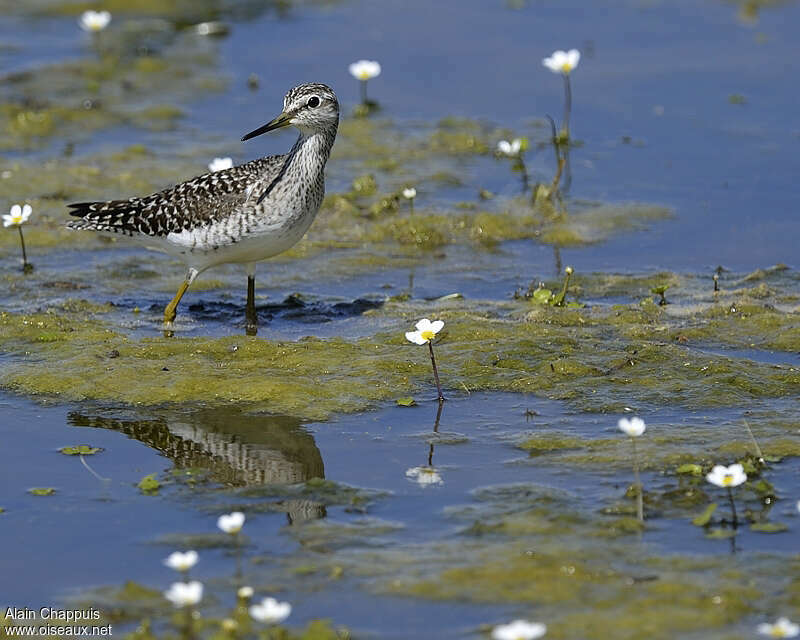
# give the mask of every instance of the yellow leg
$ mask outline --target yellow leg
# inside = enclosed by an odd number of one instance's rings
[[[179,303],[198,273],[195,269],[190,269],[184,281],[171,301],[164,310],[164,322],[169,326],[175,319],[177,314],[176,310]]]

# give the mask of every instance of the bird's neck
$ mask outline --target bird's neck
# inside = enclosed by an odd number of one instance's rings
[[[322,170],[328,159],[335,139],[336,131],[328,132],[322,131],[306,132],[302,132],[289,153],[291,164],[297,163],[310,170]]]

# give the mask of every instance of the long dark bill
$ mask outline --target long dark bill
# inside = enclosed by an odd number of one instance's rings
[[[270,131],[287,126],[289,126],[292,115],[284,112],[268,123],[248,133],[241,138],[242,141],[246,141]]]

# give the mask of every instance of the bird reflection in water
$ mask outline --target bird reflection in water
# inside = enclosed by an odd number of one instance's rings
[[[287,416],[247,414],[228,408],[196,411],[159,413],[151,418],[129,418],[118,413],[109,415],[100,412],[92,414],[72,412],[67,419],[71,426],[109,429],[122,433],[143,443],[172,460],[177,468],[200,468],[208,471],[212,480],[233,487],[246,487],[262,485],[292,485],[305,482],[312,478],[324,478],[324,463],[313,436],[303,428],[299,419]],[[274,507],[286,513],[289,524],[326,517],[325,506],[315,501],[298,498],[282,498]]]

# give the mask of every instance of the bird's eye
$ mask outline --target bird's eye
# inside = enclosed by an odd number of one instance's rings
[[[319,106],[320,104],[320,100],[317,96],[313,96],[307,100],[307,106],[311,108],[315,108]]]

